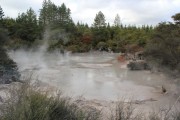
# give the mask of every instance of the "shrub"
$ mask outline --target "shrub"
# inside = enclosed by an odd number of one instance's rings
[[[9,98],[0,109],[1,111],[0,119],[3,120],[53,120],[92,120],[90,119],[95,117],[89,117],[90,114],[84,112],[79,108],[75,104],[71,103],[69,99],[64,97],[60,94],[53,95],[49,95],[47,91],[43,91],[28,82],[26,82],[17,87],[13,88],[10,92]]]
[[[155,31],[148,43],[146,47],[145,54],[149,60],[157,62],[160,65],[165,66],[171,70],[178,70],[180,69],[178,65],[180,62],[180,48],[179,50],[180,42],[180,37],[179,33],[180,29],[179,25],[178,25],[171,23],[161,23],[155,30]]]
[[[67,50],[72,52],[73,53],[79,52],[79,46],[77,45],[71,45],[66,48]]]
[[[119,49],[118,42],[117,41],[109,40],[108,39],[107,44],[108,47],[111,51],[116,52],[120,52],[120,47]]]
[[[142,114],[141,114],[136,113],[135,115],[135,106],[134,108],[133,103],[132,101],[126,102],[123,100],[124,101],[120,101],[116,103],[115,114],[113,115],[112,113],[110,120],[142,120],[143,116]]]
[[[98,50],[103,51],[108,51],[108,47],[106,43],[104,42],[99,42],[96,47]]]
[[[82,47],[79,47],[79,52],[86,52],[90,51],[91,47],[90,45],[84,44],[82,44],[78,45]]]

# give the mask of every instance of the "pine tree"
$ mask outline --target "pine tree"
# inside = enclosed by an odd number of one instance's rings
[[[32,42],[37,38],[38,34],[38,29],[37,20],[35,12],[31,7],[30,9],[28,9],[26,13],[19,14],[17,20],[16,18],[17,28],[16,35],[23,40],[29,41]]]
[[[93,27],[97,28],[104,27],[106,26],[106,22],[104,14],[100,11],[99,11],[97,15],[96,13],[96,18],[95,16]]]
[[[4,13],[2,8],[1,7],[0,5],[0,20],[2,20],[4,16]]]
[[[0,28],[2,26],[3,22],[4,13],[2,8],[1,7],[0,5]]]
[[[41,11],[40,9],[40,13],[39,20],[41,25],[42,23],[42,26],[48,26],[46,25],[50,26],[54,28],[55,26],[55,28],[59,27],[63,28],[70,24],[72,25],[73,23],[71,16],[71,10],[65,6],[67,5],[63,4],[65,3],[61,4],[61,6],[57,6],[49,0],[44,0],[42,7]]]
[[[173,14],[172,18],[175,22],[175,23],[180,25],[180,13],[178,13],[174,15]]]
[[[121,21],[119,15],[117,14],[114,21],[114,26],[117,27],[121,27]]]

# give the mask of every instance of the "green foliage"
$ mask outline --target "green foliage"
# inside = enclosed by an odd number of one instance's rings
[[[110,40],[107,41],[107,46],[108,46],[109,50],[113,51],[113,52],[120,52],[120,50],[123,48],[120,46],[118,41]],[[121,51],[122,52],[122,51]]]
[[[18,81],[18,80],[20,77],[20,75],[18,71],[18,68],[15,62],[9,58],[9,56],[7,55],[5,50],[1,48],[0,49],[0,57],[1,55],[0,60],[0,84],[8,84],[12,82]]]
[[[92,27],[90,27],[86,24],[78,22],[76,26],[71,17],[71,10],[63,3],[59,6],[55,5],[51,0],[44,0],[42,4],[40,11],[39,19],[37,19],[36,15],[32,8],[28,9],[26,13],[19,14],[19,16],[15,19],[7,17],[3,19],[3,26],[8,30],[8,34],[12,41],[10,47],[17,48],[21,48],[21,46],[29,46],[31,47],[35,45],[31,44],[38,39],[55,40],[57,44],[52,44],[47,48],[50,50],[60,49],[63,48],[67,48],[77,52],[86,52],[91,49],[97,49],[98,42],[102,42],[106,43],[108,48],[115,52],[124,52],[124,47],[128,44],[136,44],[142,47],[144,47],[153,32],[153,28],[150,26],[143,26],[139,27],[133,26],[125,26],[121,23],[119,15],[116,16],[114,22],[114,26],[110,26],[110,23],[107,24],[104,14],[100,10],[96,15]],[[106,41],[111,40],[111,43]],[[49,36],[47,38],[43,36]],[[13,43],[16,45],[13,47]]]
[[[24,83],[20,84],[17,85],[19,86],[15,86],[11,89],[10,89],[8,93],[9,97],[5,102],[5,104],[1,105],[0,110],[1,114],[0,115],[0,119],[3,120],[18,120],[32,120],[99,120],[101,119],[100,112],[95,110],[91,111],[86,110],[86,108],[82,108],[74,103],[72,102],[70,98],[63,97],[61,93],[59,91],[56,95],[55,92],[52,96],[52,91],[45,91],[39,88],[36,83],[33,84],[29,82],[32,78],[31,77],[26,79]],[[110,109],[111,113],[108,113],[108,118],[103,117],[102,119],[117,120],[157,120],[168,119],[179,120],[179,115],[180,115],[179,111],[180,110],[175,107],[168,109],[163,108],[164,112],[155,112],[153,111],[147,114],[144,114],[136,108],[133,101],[122,100],[115,103],[115,109]]]
[[[177,24],[169,23],[161,23],[155,30],[155,31],[152,37],[147,46],[146,51],[147,56],[148,56],[154,60],[159,62],[161,65],[166,66],[172,69],[179,69],[180,59],[180,33],[180,28]]]
[[[33,9],[31,8],[29,9],[28,9],[26,13],[24,13],[20,14],[16,20],[17,25],[16,28],[17,31],[16,31],[15,35],[23,40],[30,41],[32,42],[37,38],[38,34],[38,27],[37,22],[36,15]]]
[[[40,13],[39,20],[40,25],[42,25],[42,27],[46,27],[46,26],[54,28],[61,28],[67,30],[67,32],[70,31],[74,24],[70,15],[71,13],[70,9],[66,7],[66,5],[64,3],[60,5],[62,6],[57,6],[49,0],[48,1],[44,0],[42,5],[42,9],[40,9]]]
[[[91,46],[83,43],[81,43],[79,47],[79,52],[87,52],[91,50]]]
[[[0,29],[0,48],[4,48],[3,47],[7,40],[7,33],[1,26]]]
[[[95,16],[93,27],[98,28],[105,27],[106,26],[106,22],[104,14],[100,11],[99,11],[97,15],[96,13],[96,18]]]
[[[78,52],[80,47],[77,45],[71,45],[66,48],[67,50],[73,52],[71,53],[75,53]]]
[[[175,24],[180,24],[180,13],[178,13],[172,16],[173,20],[177,23]]]
[[[0,28],[0,84],[7,84],[18,80],[20,76],[20,74],[19,74],[17,66],[15,62],[8,57],[10,56],[8,56],[4,47],[4,45],[6,42],[8,38],[7,39],[7,35],[6,30],[5,32],[3,28]]]
[[[2,8],[1,7],[0,5],[0,21],[1,23],[4,16],[4,13]]]
[[[38,47],[37,40],[36,41],[32,43],[31,41],[21,40],[23,39],[14,38],[13,40],[9,40],[7,44],[6,43],[6,48],[9,49],[13,50],[22,49],[26,50]]]
[[[103,51],[108,51],[108,47],[106,43],[104,42],[99,42],[96,47],[98,50]]]
[[[41,27],[41,33],[45,35],[46,36],[45,34],[48,34],[48,38],[45,38],[48,40],[59,41],[55,44],[51,44],[48,48],[49,51],[55,50],[56,48],[62,50],[62,47],[64,50],[64,47],[69,46],[66,44],[72,44],[70,43],[74,40],[71,38],[75,38],[74,33],[76,30],[74,23],[71,17],[71,11],[69,8],[68,9],[64,3],[63,3],[59,6],[55,5],[54,3],[49,0],[44,0],[42,5],[42,9],[40,9],[39,24],[40,29]],[[46,32],[47,30],[48,28],[48,32]]]
[[[85,119],[94,120],[98,118],[98,114],[94,115],[91,115],[90,113],[82,111],[78,106],[72,103],[71,104],[68,98],[62,97],[62,95],[61,94],[57,94],[53,96],[49,94],[48,95],[48,91],[42,91],[34,85],[30,85],[29,80],[24,83],[16,88],[16,87],[10,91],[10,98],[5,102],[8,104],[3,104],[5,105],[0,108],[2,114],[0,115],[0,119],[3,120],[16,120],[18,117],[18,120],[83,120]]]
[[[6,17],[4,18],[3,19],[3,27],[7,29],[8,31],[8,36],[12,38],[15,37],[15,34],[17,30],[16,27],[16,20],[12,18]]]
[[[48,50],[49,52],[54,51],[56,50],[62,52],[60,53],[64,53],[64,46],[63,41],[58,40],[58,41],[53,40],[53,42],[52,40],[49,44]]]
[[[107,28],[103,27],[102,28],[98,28],[97,30],[97,28],[93,28],[92,31],[93,35],[92,46],[94,47],[100,42],[105,42],[110,39],[110,33]]]
[[[117,27],[121,27],[121,21],[119,15],[117,14],[114,21],[114,26]]]

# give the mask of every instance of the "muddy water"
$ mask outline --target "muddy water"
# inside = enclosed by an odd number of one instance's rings
[[[33,52],[17,51],[15,52],[9,52],[9,54],[14,60],[18,65],[19,69],[22,74],[25,74],[32,71],[35,76],[44,83],[52,87],[61,89],[64,93],[70,96],[76,97],[77,96],[82,96],[87,99],[110,100],[116,100],[119,98],[129,98],[135,100],[152,100],[159,101],[157,100],[166,101],[176,101],[173,97],[178,92],[176,84],[170,82],[169,78],[162,74],[156,74],[149,71],[131,71],[127,69],[125,63],[119,63],[116,59],[118,54],[108,53],[98,53],[98,52],[78,54],[69,54],[69,53],[62,55],[57,53],[51,54],[44,53],[40,52]],[[165,86],[168,91],[168,95],[162,95],[161,90],[161,85]]]

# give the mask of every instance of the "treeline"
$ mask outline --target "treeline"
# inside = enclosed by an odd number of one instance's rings
[[[73,52],[86,52],[92,49],[95,50],[99,50],[112,51],[116,52],[125,51],[126,45],[133,44],[138,45],[136,46],[144,47],[146,43],[153,31],[153,26],[143,26],[139,27],[128,25],[130,26],[123,25],[118,14],[117,15],[114,20],[113,26],[106,22],[106,19],[104,15],[101,11],[97,13],[91,26],[88,26],[88,24],[80,23],[81,22],[76,23],[72,20],[71,15],[71,11],[64,3],[59,6],[56,5],[49,0],[44,0],[42,4],[42,8],[40,10],[40,14],[41,15],[37,16],[34,10],[30,8],[24,13],[19,14],[17,18],[13,19],[14,18],[4,17],[3,20],[3,27],[8,30],[8,34],[12,41],[13,47],[20,47],[22,46],[15,45],[20,43],[31,46],[34,41],[38,40],[42,40],[47,39],[50,41],[49,50],[60,49],[64,49],[69,50]]]

